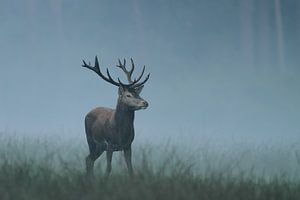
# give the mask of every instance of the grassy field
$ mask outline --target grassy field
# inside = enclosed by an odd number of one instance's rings
[[[87,152],[86,143],[67,141],[54,142],[50,139],[32,139],[1,136],[0,159],[0,199],[26,200],[67,199],[77,200],[94,199],[125,199],[132,200],[175,199],[234,200],[242,200],[246,199],[253,200],[300,200],[299,156],[297,149],[287,150],[281,149],[277,150],[271,149],[246,150],[237,152],[218,153],[213,150],[202,149],[192,152],[177,150],[171,145],[163,146],[135,146],[133,159],[135,171],[134,180],[128,177],[121,153],[116,153],[113,163],[113,171],[108,180],[104,179],[105,160],[104,156],[95,165],[96,180],[92,181],[86,179],[84,172],[84,158]],[[265,162],[270,168],[260,164],[255,165],[259,162]],[[273,163],[278,160],[278,165]]]

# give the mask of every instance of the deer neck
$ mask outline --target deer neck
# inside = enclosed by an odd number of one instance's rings
[[[127,106],[120,101],[118,99],[117,107],[116,105],[115,115],[114,117],[115,123],[117,127],[128,128],[133,128],[134,115],[134,111],[129,109],[128,106]]]

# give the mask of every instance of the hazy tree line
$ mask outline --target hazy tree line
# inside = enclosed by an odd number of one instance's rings
[[[300,1],[266,0],[241,0],[240,3],[241,29],[241,35],[242,55],[244,60],[252,67],[257,68],[257,70],[261,70],[261,68],[276,70],[283,72],[288,70],[291,68],[297,68],[296,64],[299,63],[300,27]]]

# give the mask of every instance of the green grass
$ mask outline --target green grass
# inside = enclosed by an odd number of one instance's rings
[[[232,200],[242,200],[246,199],[253,200],[300,200],[300,184],[299,177],[291,176],[281,170],[268,176],[267,169],[262,175],[249,159],[254,152],[245,151],[249,154],[235,153],[232,157],[221,154],[217,156],[212,153],[197,151],[193,153],[182,152],[170,146],[164,147],[146,146],[148,147],[135,147],[134,161],[135,175],[134,179],[129,178],[120,153],[116,153],[116,157],[113,161],[113,171],[109,179],[105,179],[103,175],[105,167],[105,158],[101,158],[96,164],[95,169],[96,177],[94,181],[87,180],[84,172],[84,158],[87,150],[86,145],[83,141],[77,142],[72,141],[64,142],[54,142],[50,139],[44,139],[8,138],[2,137],[0,151],[1,158],[0,165],[0,199],[45,200],[49,199],[53,200],[66,199],[79,200],[92,199],[125,199],[132,200],[175,199]],[[297,165],[298,160],[296,159],[293,165]],[[292,152],[287,155],[298,155]],[[283,152],[275,152],[276,156]]]

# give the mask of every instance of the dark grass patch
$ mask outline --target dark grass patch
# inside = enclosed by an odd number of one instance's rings
[[[212,175],[205,177],[181,174],[173,177],[162,174],[158,176],[154,174],[151,175],[142,173],[142,169],[135,175],[134,179],[130,179],[127,174],[119,173],[112,174],[109,179],[105,179],[100,175],[94,180],[88,180],[82,172],[77,170],[62,173],[58,173],[46,168],[39,168],[24,166],[2,166],[0,173],[0,199],[41,199],[116,199],[176,199],[224,199],[236,200],[247,199],[251,200],[276,199],[280,200],[289,199],[300,199],[300,183],[291,182],[278,178],[268,181],[262,179],[258,180],[245,179],[237,177],[226,177]]]
[[[142,148],[135,148],[134,162],[135,170],[135,175],[134,179],[129,178],[120,153],[117,154],[113,164],[113,171],[108,180],[104,178],[105,159],[98,161],[95,167],[95,180],[86,179],[84,165],[85,149],[74,143],[70,145],[60,145],[49,141],[13,140],[4,139],[0,148],[0,200],[16,200],[53,200],[68,199],[77,200],[100,199],[108,200],[120,199],[137,200],[169,199],[176,200],[182,199],[187,200],[191,199],[218,200],[300,200],[300,185],[299,178],[292,178],[282,173],[271,176],[259,176],[254,171],[255,167],[243,168],[231,158],[226,159],[233,165],[226,164],[217,168],[217,164],[223,165],[219,160],[215,165],[207,164],[207,168],[199,167],[200,154],[188,156],[180,153],[169,146],[159,149],[150,146]],[[206,163],[211,159],[206,154]]]

